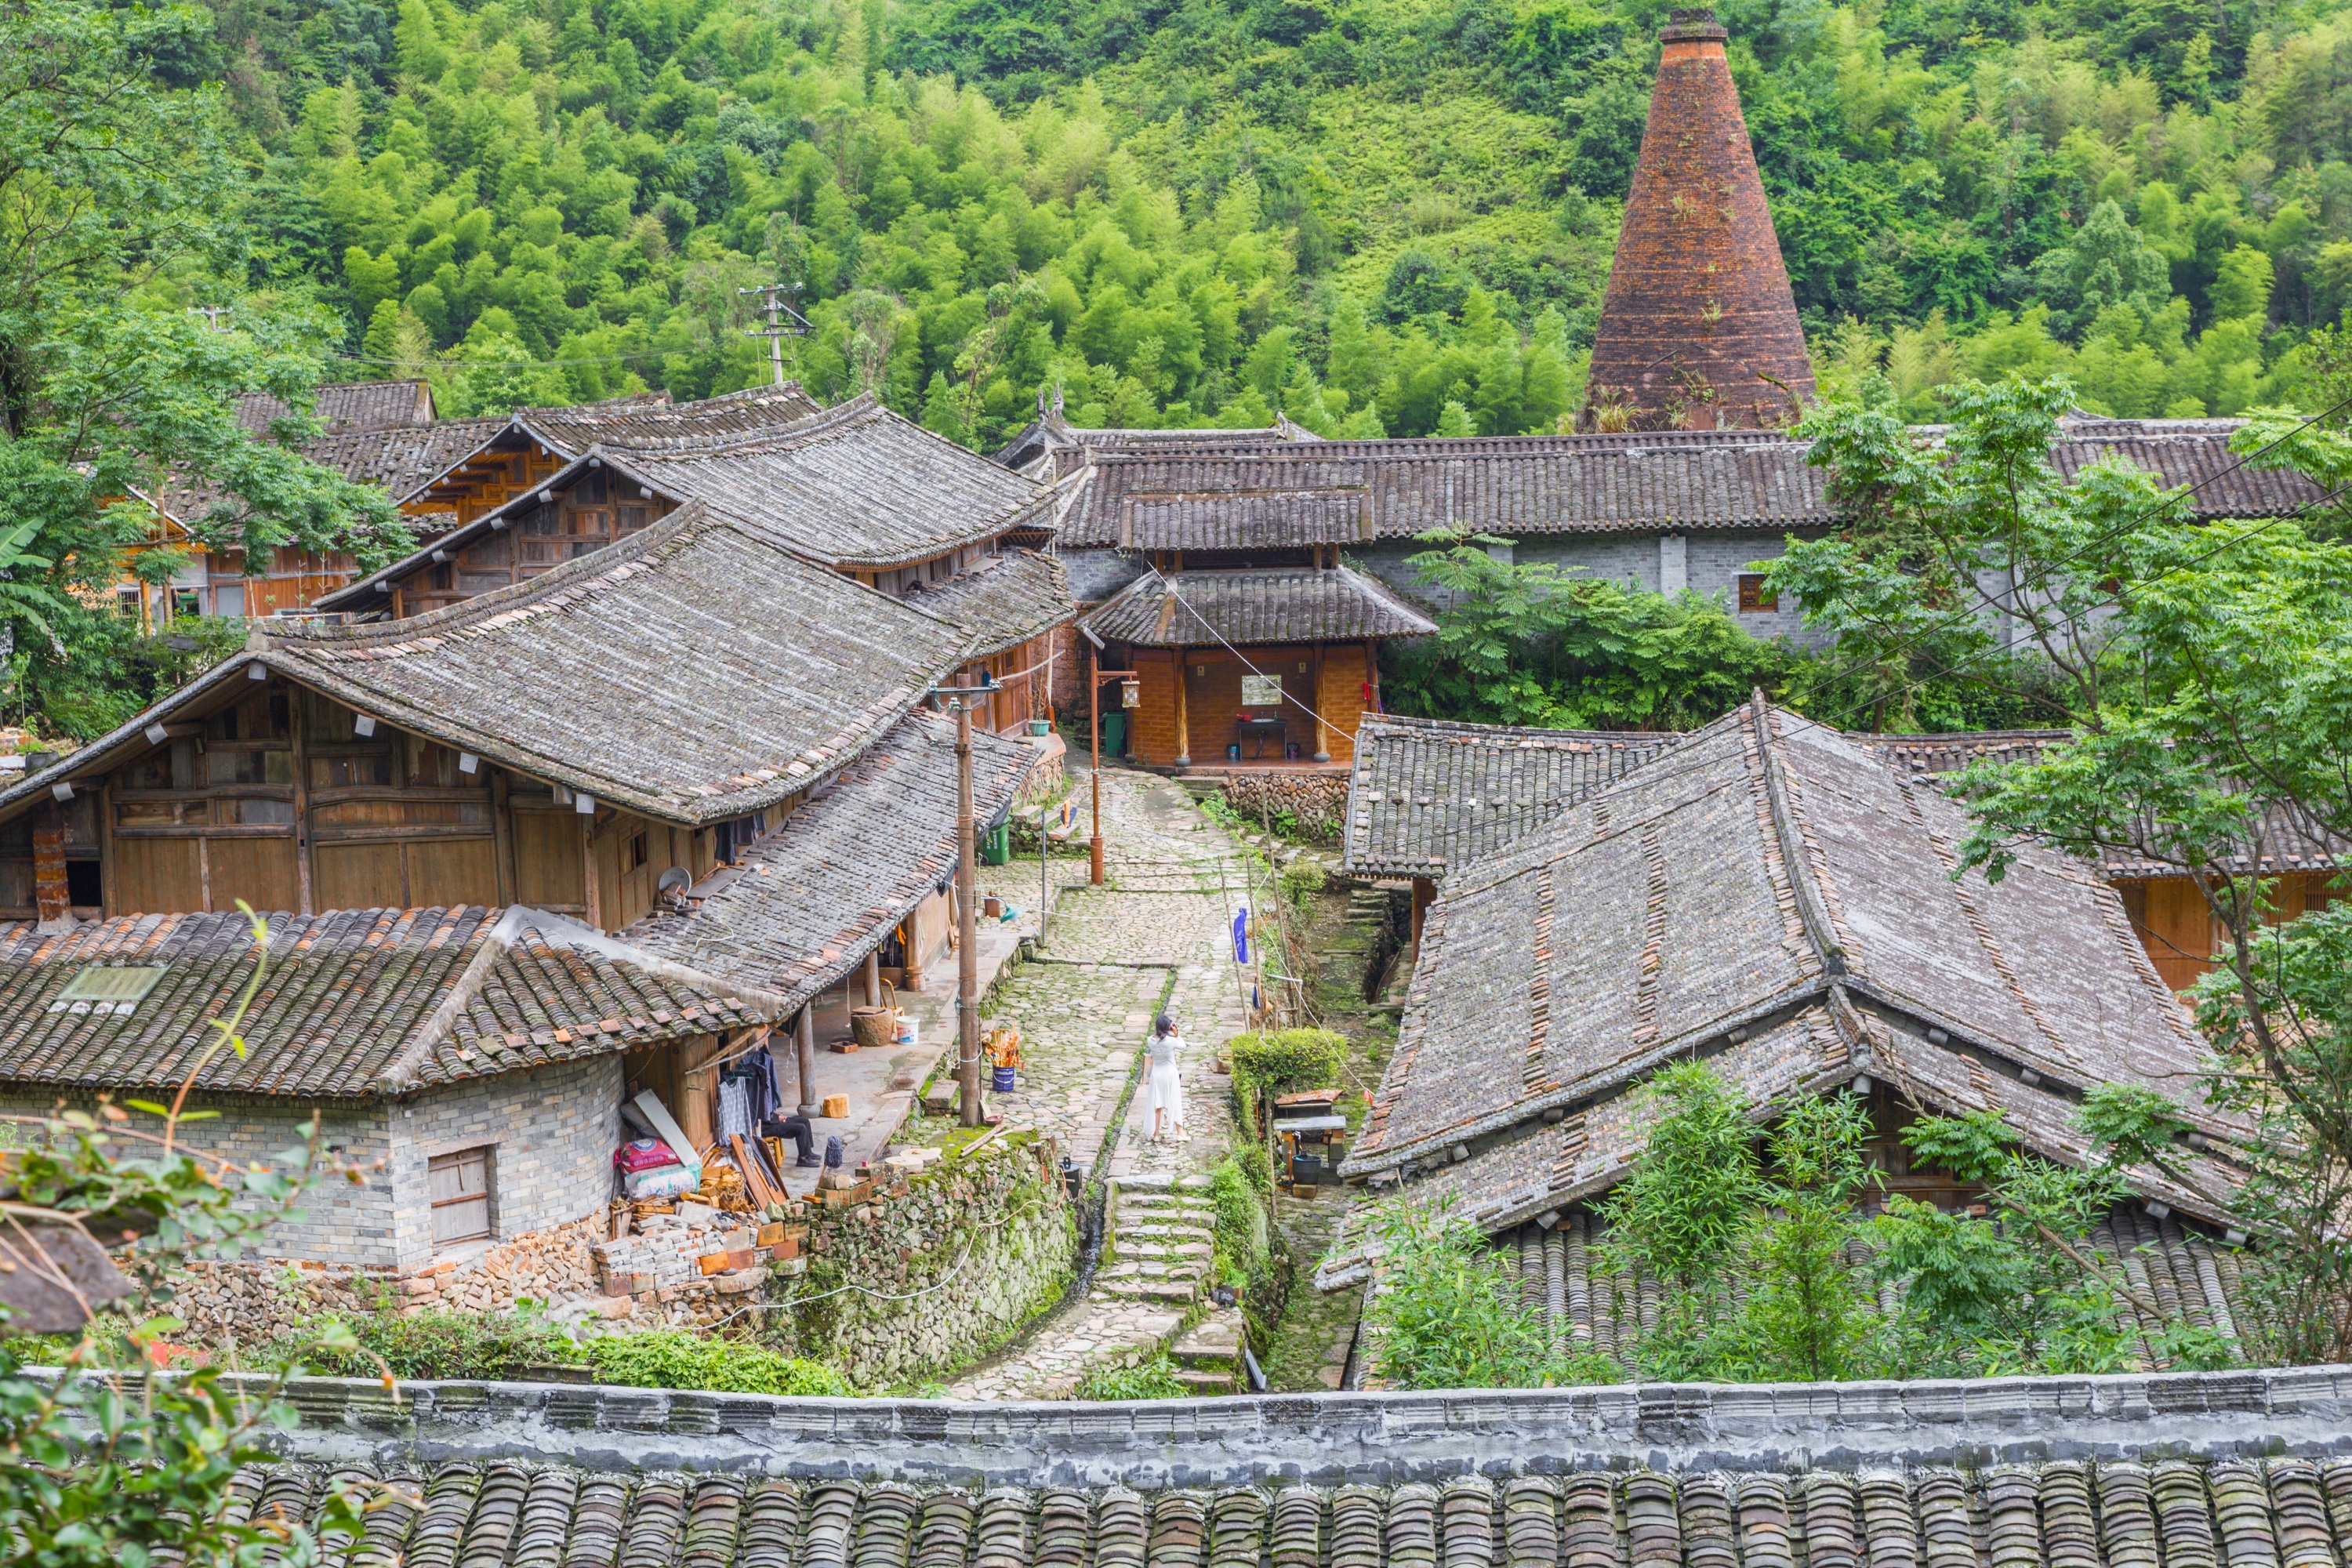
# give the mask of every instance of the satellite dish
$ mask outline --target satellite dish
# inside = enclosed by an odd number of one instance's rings
[[[658,896],[668,899],[682,899],[692,884],[692,878],[685,868],[674,865],[663,872],[657,880],[656,890]]]

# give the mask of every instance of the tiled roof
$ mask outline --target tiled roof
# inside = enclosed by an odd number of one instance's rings
[[[1197,513],[1216,495],[1363,497],[1373,535],[1407,540],[1435,528],[1470,528],[1514,537],[1670,529],[1805,530],[1832,527],[1842,520],[1829,495],[1829,472],[1809,463],[1810,444],[1767,431],[1719,430],[1537,437],[1282,443],[1198,452],[1098,449],[1069,484],[1058,539],[1070,546],[1117,545],[1132,502],[1184,496]],[[2317,486],[2291,470],[2249,467],[2227,448],[2231,421],[2113,422],[2067,421],[2052,452],[2053,467],[2068,479],[2102,456],[2125,456],[2173,485],[2204,483],[2190,500],[2195,515],[2207,519],[2287,515],[2322,497]]]
[[[693,825],[740,816],[782,802],[840,770],[903,717],[930,685],[963,660],[963,631],[710,515],[698,502],[620,542],[530,579],[415,618],[347,626],[272,621],[247,649],[102,739],[0,795],[0,813],[48,794],[52,782],[93,773],[145,745],[145,728],[227,680],[243,679],[254,660],[398,727],[654,818]]]
[[[824,406],[795,383],[778,387],[764,385],[679,404],[671,403],[665,393],[582,405],[518,410],[511,417],[514,426],[567,458],[581,456],[598,445],[621,451],[651,451],[756,435],[790,426],[824,413]]]
[[[919,710],[904,720],[815,798],[801,805],[745,854],[737,867],[723,868],[695,888],[687,911],[658,910],[628,928],[626,938],[649,952],[778,994],[794,1007],[849,973],[888,931],[953,874],[956,859],[957,784],[952,721]],[[982,828],[1003,817],[1038,753],[1022,741],[974,732],[974,816]]]
[[[1082,624],[1103,641],[1149,646],[1206,646],[1220,641],[1239,645],[1416,637],[1433,633],[1435,626],[1383,584],[1349,568],[1294,567],[1147,573],[1087,616]]]
[[[697,500],[814,560],[840,567],[887,567],[932,557],[1042,518],[1051,500],[1041,487],[900,417],[868,395],[784,428],[728,441],[682,440],[673,443],[605,444],[625,453],[627,468],[667,494]]]
[[[1286,549],[1370,540],[1369,494],[1360,490],[1231,491],[1204,495],[1145,495],[1128,500],[1120,523],[1118,544],[1140,550],[1245,551],[1255,549]]]
[[[1342,844],[1346,868],[1358,875],[1442,877],[1447,869],[1503,848],[1546,824],[1569,805],[1646,762],[1681,737],[1670,734],[1562,731],[1388,716],[1368,717],[1359,730]],[[2041,730],[1909,734],[1848,731],[1848,739],[1876,754],[1901,775],[1936,784],[1976,763],[2032,763],[2049,746],[2070,739],[2065,731]],[[2266,868],[2323,870],[2343,863],[2347,851],[2282,812],[2271,819]],[[2103,875],[2124,879],[2178,875],[2176,868],[2131,851],[2114,847],[2099,858]]]
[[[1979,762],[2011,763],[2037,762],[2044,750],[2072,738],[2066,731],[2015,731],[1906,735],[1857,733],[1852,738],[1874,751],[1899,773],[1940,780]],[[2319,826],[2281,807],[2267,814],[2263,864],[2266,871],[2320,870],[2335,868],[2352,858],[2352,847],[2332,839]],[[2098,860],[2103,874],[2120,880],[2181,875],[2178,867],[2151,858],[2142,850],[2111,847],[2102,850]]]
[[[1554,1110],[1569,1113],[1622,1090],[1664,1060],[1721,1043],[1816,997],[1905,1020],[1905,1038],[1932,1030],[2010,1077],[2031,1071],[2058,1095],[2105,1083],[2141,1084],[2177,1098],[2198,1073],[2202,1053],[2177,1001],[2154,972],[2114,892],[2075,863],[2027,846],[2001,882],[1950,878],[1967,819],[1938,789],[1907,781],[1847,737],[1752,704],[1687,737],[1668,755],[1575,804],[1550,826],[1449,876],[1428,918],[1397,1049],[1347,1169],[1354,1176],[1433,1160]],[[2226,1138],[2237,1123],[2186,1105],[2182,1113]],[[1840,1025],[1856,1056],[1858,1025]]]
[[[567,919],[530,909],[341,910],[313,917],[270,913],[270,962],[262,989],[240,1027],[247,1054],[220,1050],[194,1081],[200,1089],[268,1095],[353,1097],[446,1082],[771,1022],[782,1016],[772,998],[636,951]],[[228,1017],[255,965],[249,929],[240,913],[121,917],[47,935],[24,923],[0,927],[0,1080],[80,1087],[175,1087],[218,1037],[212,1021]],[[79,1002],[61,995],[78,975],[121,967],[162,969],[152,989],[131,1002]]]
[[[1358,729],[1342,843],[1345,868],[1357,875],[1438,877],[1449,867],[1468,864],[1549,823],[1574,801],[1622,777],[1677,742],[1679,734],[1502,727],[1391,715],[1367,716]]]
[[[407,500],[485,445],[507,426],[503,416],[483,419],[441,420],[425,424],[331,432],[301,447],[302,455],[354,482],[383,488],[396,504]],[[158,506],[167,517],[184,522],[198,521],[219,496],[215,489],[173,487],[164,492]]]
[[[2322,1568],[2352,1552],[2352,1460],[2336,1458],[2180,1458],[1889,1467],[1831,1458],[1818,1465],[1659,1470],[1630,1428],[1618,1466],[1527,1474],[1537,1456],[1465,1436],[1461,1458],[1423,1481],[1307,1486],[1270,1473],[1260,1483],[1139,1491],[1122,1484],[934,1487],[883,1478],[759,1476],[537,1464],[515,1458],[275,1465],[238,1472],[228,1510],[237,1522],[317,1521],[331,1480],[384,1483],[351,1553],[353,1563],[429,1565],[514,1563],[704,1568],[2184,1568],[2217,1564]]]
[[[425,425],[433,420],[433,405],[425,383],[420,379],[383,380],[319,384],[311,412],[329,434]],[[257,433],[293,411],[287,405],[268,393],[247,393],[236,400],[236,413],[238,423]]]
[[[965,630],[972,638],[971,657],[984,657],[1019,645],[1073,617],[1077,611],[1061,560],[1038,552],[1013,549],[983,561],[976,570],[955,578],[922,585],[908,592],[908,602]]]
[[[1056,479],[1084,461],[1087,451],[1200,450],[1220,447],[1257,445],[1270,440],[1313,441],[1320,438],[1282,416],[1269,427],[1220,428],[1080,427],[1068,424],[1058,409],[1045,411],[996,452],[991,459],[1005,467]]]

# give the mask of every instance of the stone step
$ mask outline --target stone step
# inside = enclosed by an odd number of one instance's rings
[[[1135,1279],[1104,1280],[1098,1278],[1096,1289],[1107,1297],[1127,1300],[1144,1300],[1183,1306],[1191,1304],[1197,1297],[1197,1280],[1189,1285],[1172,1281]]]
[[[1147,1242],[1206,1242],[1213,1240],[1214,1227],[1206,1224],[1156,1221],[1129,1221],[1123,1219],[1113,1227],[1116,1237]]]
[[[1218,1372],[1181,1366],[1176,1373],[1176,1380],[1186,1388],[1188,1395],[1193,1397],[1211,1397],[1234,1394],[1240,1391],[1236,1374],[1231,1372]]]
[[[1219,1311],[1201,1321],[1178,1339],[1171,1348],[1171,1357],[1183,1366],[1233,1374],[1239,1369],[1245,1328],[1239,1312]]]
[[[1213,1247],[1205,1243],[1165,1244],[1140,1244],[1122,1239],[1116,1246],[1116,1256],[1120,1261],[1152,1262],[1184,1270],[1205,1270],[1213,1258]]]
[[[1097,1279],[1113,1281],[1140,1279],[1166,1279],[1197,1280],[1205,1275],[1205,1264],[1195,1260],[1122,1257],[1098,1273]]]

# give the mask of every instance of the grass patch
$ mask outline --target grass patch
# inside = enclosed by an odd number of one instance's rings
[[[1107,1365],[1091,1368],[1082,1376],[1075,1390],[1076,1398],[1091,1401],[1119,1401],[1188,1397],[1190,1392],[1178,1377],[1173,1362],[1163,1352],[1149,1361],[1130,1365]]]

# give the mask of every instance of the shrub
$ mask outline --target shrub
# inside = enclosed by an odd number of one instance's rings
[[[1347,1055],[1346,1037],[1328,1029],[1299,1027],[1273,1032],[1239,1035],[1228,1041],[1226,1050],[1232,1068],[1233,1094],[1241,1110],[1246,1133],[1253,1139],[1265,1135],[1258,1123],[1262,1105],[1282,1093],[1329,1085],[1337,1077]]]
[[[305,1350],[305,1363],[325,1376],[378,1376],[377,1357],[400,1379],[460,1379],[514,1380],[527,1378],[530,1367],[581,1361],[581,1349],[565,1332],[535,1312],[482,1313],[434,1310],[405,1317],[392,1311],[339,1314],[332,1319],[349,1329],[357,1348],[341,1351]],[[306,1347],[314,1336],[300,1336]]]
[[[588,1344],[588,1355],[600,1381],[634,1386],[806,1396],[855,1394],[855,1389],[840,1373],[823,1364],[737,1342],[673,1329],[601,1337]]]
[[[1265,1201],[1240,1159],[1229,1156],[1211,1170],[1211,1194],[1214,1215],[1215,1278],[1226,1283],[1244,1284],[1266,1263],[1270,1240]]]
[[[1428,1208],[1399,1205],[1376,1222],[1383,1243],[1382,1284],[1370,1307],[1374,1370],[1392,1387],[1402,1389],[1549,1386],[1622,1380],[1616,1363],[1598,1355],[1567,1356],[1554,1352],[1545,1312],[1525,1300],[1516,1271],[1488,1247],[1480,1230],[1443,1205]]]
[[[1164,1352],[1151,1360],[1132,1365],[1097,1365],[1084,1373],[1075,1390],[1076,1398],[1092,1401],[1143,1400],[1187,1397],[1191,1392],[1179,1379],[1175,1366]]]

